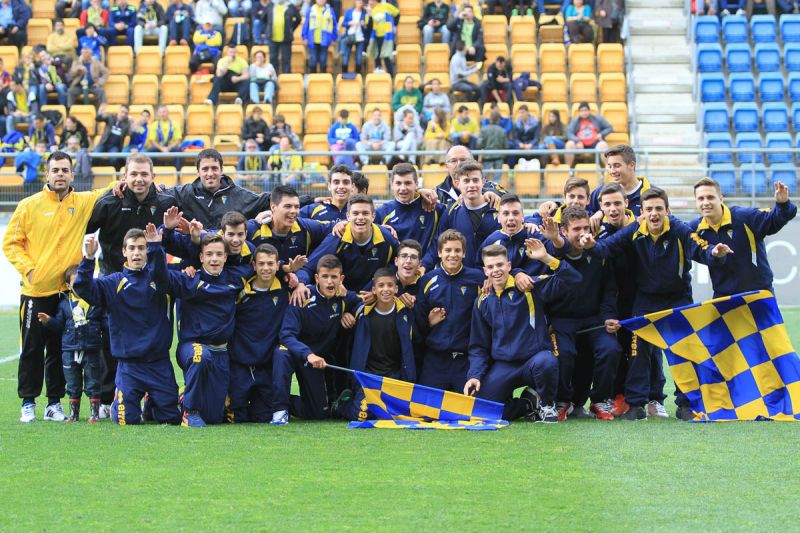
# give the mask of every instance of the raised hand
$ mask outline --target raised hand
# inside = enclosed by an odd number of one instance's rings
[[[580,245],[582,249],[589,249],[593,248],[596,242],[594,238],[590,233],[585,233],[580,238]]]
[[[784,183],[780,182],[776,182],[774,186],[775,188],[775,199],[776,203],[786,203],[789,199],[789,189]]]
[[[183,213],[179,211],[177,207],[171,206],[164,214],[163,219],[163,223],[166,229],[170,230],[174,230],[179,224],[182,217]]]
[[[526,247],[526,253],[529,258],[534,260],[545,261],[549,256],[545,247],[543,243],[538,239],[526,239],[525,243]]]
[[[157,230],[156,226],[152,223],[147,223],[145,230],[145,238],[148,243],[154,243],[162,241],[162,236],[161,232]]]
[[[199,244],[201,235],[203,231],[203,226],[201,222],[194,219],[189,223],[189,233],[191,237],[193,243]]]
[[[94,259],[99,248],[99,243],[95,235],[91,234],[86,237],[85,242],[85,257],[88,259]]]
[[[307,255],[298,255],[288,261],[287,266],[289,272],[293,273],[299,271],[308,261]]]
[[[556,241],[559,237],[560,233],[559,230],[559,226],[552,217],[548,216],[542,219],[541,232],[544,237],[551,241]]]

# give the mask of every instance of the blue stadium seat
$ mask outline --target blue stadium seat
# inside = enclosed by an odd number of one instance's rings
[[[800,102],[793,102],[791,106],[791,120],[795,130],[800,130]]]
[[[699,72],[722,72],[722,49],[719,44],[705,43],[697,46],[697,63]]]
[[[720,132],[718,133],[708,133],[706,136],[706,147],[710,149],[730,149],[733,145],[730,133],[724,132]],[[720,163],[733,163],[733,158],[732,153],[708,153],[707,160],[709,164]]]
[[[785,68],[789,71],[800,71],[800,44],[793,43],[784,45],[784,62]]]
[[[721,73],[709,73],[705,74],[701,74],[700,79],[701,101],[706,102],[724,102],[726,97],[726,85],[724,77]]]
[[[769,102],[762,105],[762,120],[765,132],[776,132],[787,131],[789,127],[789,110],[784,102]]]
[[[755,149],[762,150],[763,145],[760,133],[750,132],[736,134],[736,149]],[[737,159],[739,163],[759,163],[763,162],[763,156],[761,152],[751,152],[737,153]]]
[[[720,184],[722,195],[733,195],[736,191],[736,170],[733,164],[712,164],[709,168],[709,176]]]
[[[769,149],[779,149],[783,148],[792,149],[792,138],[788,132],[772,132],[767,134],[765,146]],[[792,156],[790,152],[776,152],[774,153],[767,153],[767,160],[770,164],[779,163],[792,163]]]
[[[750,21],[750,26],[753,43],[774,43],[776,40],[776,23],[774,15],[752,15]]]
[[[787,86],[788,90],[789,98],[792,101],[796,101],[800,100],[800,73],[790,73],[788,78],[788,82]]]
[[[741,102],[733,104],[733,113],[732,113],[734,129],[737,132],[743,132],[758,131],[759,125],[759,114],[758,107],[755,103],[749,102]]]
[[[733,43],[748,42],[749,38],[748,31],[748,22],[746,16],[738,16],[733,15],[722,18],[722,30],[725,43]]]
[[[704,132],[725,132],[729,131],[729,123],[730,121],[728,111],[727,104],[723,103],[709,103],[703,105],[703,114]]]
[[[755,59],[757,70],[760,72],[772,72],[780,70],[781,53],[778,44],[774,43],[760,43],[755,46]]]
[[[734,73],[729,75],[729,91],[732,102],[752,102],[755,98],[755,81],[751,72],[741,72],[739,73]]]
[[[726,45],[725,55],[727,67],[729,72],[750,72],[752,62],[750,48],[749,44],[739,43]]]
[[[719,30],[720,28],[718,19],[716,16],[708,15],[706,16],[699,16],[695,18],[694,30],[696,43],[714,43],[719,42]]]
[[[758,82],[758,88],[759,96],[762,102],[768,102],[783,101],[785,92],[784,81],[782,73],[776,72],[768,72],[759,75]]]
[[[793,164],[789,163],[779,163],[770,167],[771,175],[771,185],[774,190],[774,184],[779,181],[785,184],[789,189],[791,195],[796,194],[797,188],[797,173]]]
[[[763,163],[751,163],[740,166],[742,188],[742,192],[746,195],[752,194],[754,189],[756,194],[765,194],[767,191],[767,186],[766,169]]]
[[[792,14],[782,14],[779,23],[781,36],[784,43],[795,42],[800,42],[800,15]]]

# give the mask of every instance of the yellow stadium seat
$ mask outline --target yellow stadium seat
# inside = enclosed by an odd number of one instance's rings
[[[425,86],[425,91],[426,95],[430,90],[430,86],[429,83],[434,79],[438,79],[441,84],[443,92],[448,93],[452,87],[450,85],[451,81],[448,72],[431,72],[426,70],[425,75],[423,79],[423,83]]]
[[[423,2],[419,0],[399,0],[397,4],[403,16],[408,16],[411,18],[415,17],[420,18],[423,13]]]
[[[106,101],[110,104],[127,104],[129,100],[129,96],[131,92],[130,81],[127,75],[115,74],[109,76],[105,86]]]
[[[40,18],[54,20],[56,15],[55,8],[55,3],[51,0],[32,0],[31,4],[32,14],[32,18]]]
[[[142,46],[136,55],[136,74],[150,74],[161,75],[163,58],[160,48],[157,46]]]
[[[539,120],[540,118],[540,108],[538,102],[524,101],[515,101],[513,106],[512,113],[514,118],[516,119],[521,105],[526,105],[528,108],[530,114]]]
[[[508,19],[503,15],[484,15],[481,24],[483,26],[484,38],[485,43],[501,43],[505,44],[508,31]],[[492,60],[491,56],[487,56],[487,59]]]
[[[550,111],[558,111],[562,121],[566,129],[566,124],[569,122],[570,118],[568,114],[569,110],[566,102],[544,102],[541,107],[542,124],[546,122]]]
[[[545,170],[544,175],[544,191],[546,195],[557,196],[562,196],[564,185],[569,178],[569,173],[570,169],[568,165],[563,164],[561,165],[548,165]]]
[[[605,169],[599,167],[593,163],[579,163],[575,165],[575,177],[584,179],[588,181],[590,189],[594,189]]]
[[[573,118],[577,117],[579,113],[580,102],[576,102],[572,103],[570,116]],[[590,113],[594,114],[598,114],[598,105],[594,102],[586,102],[589,103]]]
[[[52,32],[52,19],[46,18],[31,18],[28,22],[27,32],[28,38],[27,44],[31,46],[42,45],[46,45],[48,37]]]
[[[242,151],[241,140],[238,134],[216,135],[213,141],[214,148],[220,152],[235,152]],[[239,159],[237,156],[223,155],[223,164],[228,165],[236,165]]]
[[[201,103],[206,100],[211,90],[212,86],[213,75],[209,74],[208,75],[192,76],[192,80],[190,86],[190,101],[193,103]]]
[[[303,139],[303,148],[307,151],[328,151],[329,147],[326,133],[312,134],[307,133]],[[304,156],[304,162],[309,163],[317,163],[326,166],[330,164],[330,156],[319,155],[315,156]]]
[[[174,166],[154,166],[153,169],[154,179],[154,183],[162,185],[166,187],[174,187],[178,182],[178,178],[176,170]]]
[[[366,77],[365,83],[366,95],[367,102],[373,101],[390,102],[392,97],[392,77],[387,73],[369,73]]]
[[[69,115],[78,119],[86,128],[89,135],[92,136],[95,134],[96,122],[96,109],[94,105],[78,105],[76,104],[71,107],[69,111]]]
[[[185,130],[184,126],[185,124],[185,106],[178,104],[172,104],[170,105],[166,105],[169,113],[170,120],[172,120],[175,124],[180,126],[181,130]]]
[[[398,44],[396,50],[396,72],[421,72],[422,47],[418,44]]]
[[[421,169],[422,187],[434,190],[448,175],[445,165],[435,164],[424,164]]]
[[[22,187],[24,182],[24,178],[19,175],[0,175],[0,187],[7,188],[13,188]],[[3,169],[11,171],[13,167],[6,167],[8,169]]]
[[[624,53],[622,45],[618,43],[602,43],[597,48],[597,56],[598,70],[600,73],[615,72],[624,72]]]
[[[362,119],[363,120],[369,119],[376,108],[380,110],[382,118],[390,128],[393,126],[393,116],[394,114],[389,103],[387,102],[369,102],[364,105]],[[351,117],[351,122],[356,123]]]
[[[101,189],[107,187],[109,183],[117,180],[117,176],[118,174],[116,168],[112,166],[93,166],[92,169],[94,175],[92,187],[94,189]]]
[[[302,44],[292,44],[291,51],[291,72],[302,73],[306,71],[306,47]],[[294,43],[298,43],[297,39]],[[300,28],[302,24],[297,27]]]
[[[250,53],[247,45],[237,45],[236,48],[236,57],[240,57],[249,63],[249,53]],[[268,61],[268,56],[267,59]]]
[[[601,105],[600,111],[600,115],[610,122],[614,129],[614,132],[621,133],[628,133],[628,113],[627,104],[623,102],[609,102]]]
[[[278,103],[289,103],[302,104],[304,100],[304,92],[303,75],[298,73],[284,73],[279,75],[278,86],[279,84],[278,99]]]
[[[540,79],[542,86],[542,102],[550,102],[567,101],[567,81],[565,73],[547,73],[542,75]]]
[[[595,73],[595,51],[593,43],[572,43],[568,49],[568,61],[570,73]]]
[[[334,100],[334,84],[332,75],[328,73],[313,73],[308,75],[307,80],[306,101],[309,103],[326,103],[330,105]]]
[[[186,135],[193,135],[208,134],[214,131],[214,119],[212,106],[204,104],[190,104],[187,109],[186,116],[187,125],[186,130]]]
[[[549,43],[541,44],[539,51],[539,59],[542,73],[547,73],[551,72],[562,73],[566,72],[566,51],[563,44]]]
[[[497,107],[500,112],[502,117],[510,117],[510,109],[508,103],[504,102],[499,102],[501,103],[497,103]],[[490,101],[483,104],[482,111],[482,118],[489,118],[492,110]]]
[[[541,191],[541,174],[539,170],[520,170],[518,166],[515,166],[514,183],[514,189],[516,193],[521,196],[538,196]]]
[[[131,116],[138,116],[142,111],[147,110],[151,115],[151,117],[155,118],[155,109],[153,105],[147,104],[131,104],[129,107],[129,112]]]
[[[384,165],[364,165],[361,170],[361,171],[369,181],[369,193],[373,198],[378,197],[383,197],[388,195],[389,189],[388,168]]]
[[[413,17],[408,15],[404,12],[397,25],[397,40],[398,44],[419,44],[421,40],[420,31],[417,24],[419,17]]]
[[[450,49],[448,44],[444,43],[431,43],[426,45],[424,51],[425,72],[449,72],[450,54]]]
[[[599,75],[599,90],[601,102],[622,102],[626,101],[626,81],[624,73],[604,73]]]
[[[164,104],[178,104],[185,105],[187,102],[188,86],[189,88],[187,76],[182,74],[164,74],[161,80],[161,102]]]
[[[484,64],[484,73],[488,67],[497,59],[497,57],[501,56],[507,59],[509,58],[509,52],[507,47],[505,43],[487,43],[486,46],[486,61]],[[513,63],[512,66],[513,69]]]
[[[71,35],[75,35],[74,44],[77,49],[78,43],[78,38],[77,40],[76,30],[80,28],[80,18],[65,18],[63,20],[65,28],[65,32]]]
[[[394,90],[395,92],[399,90],[403,87],[404,82],[407,77],[411,76],[414,81],[414,87],[420,88],[422,82],[422,78],[419,73],[405,72],[399,72],[395,75],[394,84]]]
[[[191,55],[191,50],[189,46],[185,45],[175,45],[166,47],[166,53],[164,61],[164,74],[181,74],[186,75],[190,74],[189,67],[189,62]]]
[[[158,91],[159,85],[157,76],[152,74],[137,74],[133,76],[131,87],[131,99],[138,104],[151,104],[156,105],[158,102]]]
[[[545,25],[541,23],[542,18],[540,16],[539,31],[540,43],[562,43],[564,34],[564,23],[549,24]]]
[[[538,70],[538,57],[536,45],[529,43],[526,44],[520,43],[518,44],[513,44],[511,48],[510,56],[513,72],[516,74],[527,72],[531,73],[532,77],[535,77]]]
[[[536,43],[536,23],[534,18],[529,16],[518,16],[520,15],[510,17],[510,41],[512,45],[527,43]]]
[[[622,144],[629,144],[630,142],[628,133],[617,132],[619,133],[611,132],[606,138],[607,143],[611,146]]]
[[[340,110],[345,109],[349,112],[349,121],[358,126],[362,125],[362,106],[357,103],[338,103],[334,109],[332,118],[328,125],[329,127],[334,119],[338,118]]]
[[[269,63],[269,45],[253,45],[250,49],[250,56],[249,61],[250,63],[254,62],[254,59],[256,52],[261,51],[265,54],[266,60]]]
[[[570,95],[572,103],[584,101],[591,102],[596,102],[597,98],[597,81],[594,73],[577,73],[570,76]]]
[[[243,17],[230,17],[230,16],[226,18],[224,26],[224,30],[227,41],[233,36],[234,26],[238,23],[246,23],[247,19]]]
[[[13,72],[14,68],[16,67],[19,60],[19,51],[18,47],[14,46],[0,46],[0,58],[3,62],[3,68],[10,73]]]
[[[356,74],[355,79],[344,79],[341,74],[336,76],[336,101],[339,103],[354,103],[361,104],[363,100],[363,79],[361,74]]]
[[[240,135],[244,118],[243,106],[235,104],[221,104],[216,106],[216,133],[219,135]]]
[[[134,58],[132,48],[129,46],[114,46],[108,48],[106,64],[107,64],[110,74],[119,74],[132,75],[133,73]]]
[[[306,134],[318,134],[327,133],[333,120],[331,103],[311,103],[305,105],[305,128],[304,130]],[[354,124],[359,124],[354,122]]]
[[[284,116],[286,123],[290,125],[292,129],[297,135],[301,135],[303,132],[303,110],[301,104],[291,103],[286,103],[284,104],[278,104],[275,109],[275,114],[280,114]]]

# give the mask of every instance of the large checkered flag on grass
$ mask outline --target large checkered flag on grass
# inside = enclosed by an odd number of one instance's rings
[[[687,397],[698,421],[763,420],[800,421],[800,360],[792,345],[774,295],[768,291],[753,291],[654,313],[621,321],[622,325],[644,340],[664,349],[675,383]]]

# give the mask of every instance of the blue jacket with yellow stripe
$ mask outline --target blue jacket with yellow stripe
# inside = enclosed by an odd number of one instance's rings
[[[632,192],[626,195],[628,202],[628,209],[632,211],[637,218],[641,213],[641,194],[652,187],[646,177],[642,176],[637,176],[636,178],[641,184]],[[589,203],[587,209],[591,214],[601,210],[599,198],[603,185],[603,183],[591,192]]]
[[[764,238],[781,230],[797,213],[797,207],[789,201],[785,203],[778,203],[771,209],[758,209],[723,205],[723,216],[718,227],[714,227],[703,217],[697,218],[688,225],[712,246],[720,242],[729,246],[734,252],[723,265],[710,266],[709,270],[715,297],[719,297],[752,290],[772,290],[773,274],[768,261]]]
[[[77,275],[72,289],[89,304],[102,307],[107,310],[111,349],[115,359],[134,360],[150,362],[168,358],[173,329],[171,311],[168,299],[168,277],[165,253],[160,243],[148,243],[148,253],[147,264],[139,271],[124,266],[123,271],[94,279],[95,260],[84,258],[79,265]]]
[[[476,268],[482,267],[482,261],[480,257],[480,246],[494,231],[499,230],[500,226],[496,219],[497,211],[488,205],[484,207],[479,223],[474,225],[468,208],[462,202],[455,202],[449,206],[446,214],[440,222],[435,240],[445,231],[451,228],[458,231],[466,238],[466,247],[464,261],[465,266]],[[432,246],[428,249],[424,264],[434,265],[438,263],[438,251],[436,246]]]
[[[289,304],[289,290],[276,276],[268,290],[253,288],[254,276],[247,280],[236,301],[235,328],[229,344],[229,349],[231,360],[241,364],[251,366],[271,364],[273,352],[278,343],[280,329],[284,315]]]
[[[512,276],[521,271],[533,276],[546,273],[547,267],[537,260],[532,260],[526,255],[525,240],[531,238],[541,240],[550,255],[558,258],[563,257],[570,247],[568,241],[564,238],[564,246],[557,249],[553,242],[545,238],[540,232],[532,232],[522,229],[513,235],[509,235],[502,230],[496,230],[480,244],[479,252],[488,246],[494,244],[500,244],[508,250],[508,257],[512,264]]]
[[[310,255],[314,250],[332,230],[333,224],[324,223],[313,220],[298,218],[292,226],[288,234],[284,236],[275,235],[269,223],[261,224],[254,220],[248,220],[247,225],[247,240],[253,243],[256,247],[261,244],[266,243],[273,245],[278,251],[280,261],[284,263],[299,255]]]
[[[396,326],[400,342],[402,358],[400,372],[400,379],[405,381],[412,382],[416,381],[416,372],[413,343],[413,329],[414,315],[412,310],[406,307],[399,299],[395,298]],[[374,309],[375,305],[362,306],[357,310],[353,346],[350,363],[351,369],[359,371],[366,371],[371,345],[371,333],[369,315]]]
[[[162,227],[162,243],[167,253],[182,259],[179,269],[189,266],[199,269],[201,265],[199,258],[201,245],[193,243],[190,236],[166,229]],[[253,274],[252,261],[255,247],[251,242],[245,241],[241,248],[241,252],[237,254],[228,254],[225,265],[226,269],[234,271],[239,277],[248,278]]]
[[[547,306],[547,313],[554,325],[561,319],[581,319],[596,317],[600,323],[608,319],[617,319],[617,285],[613,270],[611,259],[604,259],[593,257],[587,253],[583,253],[575,258],[568,255],[561,260],[566,262],[581,275],[581,282],[570,284],[564,295]]]
[[[47,329],[62,333],[62,351],[99,351],[102,345],[101,337],[103,327],[105,323],[105,314],[103,308],[96,305],[91,305],[71,291],[60,298],[56,314],[43,324]],[[76,325],[75,318],[79,318],[80,325]],[[81,324],[81,319],[86,319]]]
[[[634,249],[628,249],[625,253],[616,255],[611,259],[613,271],[617,287],[617,318],[622,319],[630,317],[633,303],[636,292],[636,284],[631,282],[637,277],[635,272],[636,258]],[[604,217],[595,236],[596,240],[606,239],[621,229],[631,224],[636,224],[636,218],[632,211],[626,210],[626,221],[620,229],[614,226]]]
[[[415,303],[415,315],[418,333],[424,338],[426,346],[433,350],[442,351],[466,352],[468,346],[470,322],[475,299],[480,293],[485,277],[483,270],[463,267],[455,274],[451,275],[444,268],[439,267],[425,274],[421,279],[422,290]],[[444,308],[447,312],[445,320],[433,327],[429,327],[428,316],[431,310],[438,307]]]
[[[424,263],[430,258],[426,254],[430,247],[436,248],[435,238],[439,224],[447,208],[444,204],[438,203],[432,212],[427,211],[423,208],[421,196],[417,195],[410,203],[404,203],[394,200],[384,203],[376,209],[375,220],[377,224],[390,226],[396,231],[398,240],[414,239],[421,244],[423,263],[428,271],[435,266],[435,262],[431,263]]]
[[[326,202],[322,203],[312,203],[301,208],[300,213],[300,217],[323,222],[330,222],[335,223],[341,221],[346,221],[347,207],[347,203],[341,210],[331,203]]]
[[[567,262],[555,259],[549,266],[553,274],[540,276],[534,280],[534,286],[531,291],[521,292],[515,286],[513,277],[509,276],[503,291],[492,290],[488,295],[481,295],[475,302],[471,322],[468,353],[470,364],[467,378],[483,379],[493,360],[523,362],[540,351],[553,351],[553,344],[545,311],[545,306],[564,296],[570,284],[580,283],[581,277]]]
[[[328,235],[310,256],[306,265],[297,272],[298,281],[307,285],[313,280],[319,259],[325,255],[330,254],[336,255],[342,263],[345,277],[344,284],[347,289],[354,291],[364,290],[371,281],[374,273],[380,268],[390,265],[396,253],[399,243],[387,229],[374,224],[372,226],[372,239],[362,246],[354,242],[350,223],[348,223],[342,236]]]

